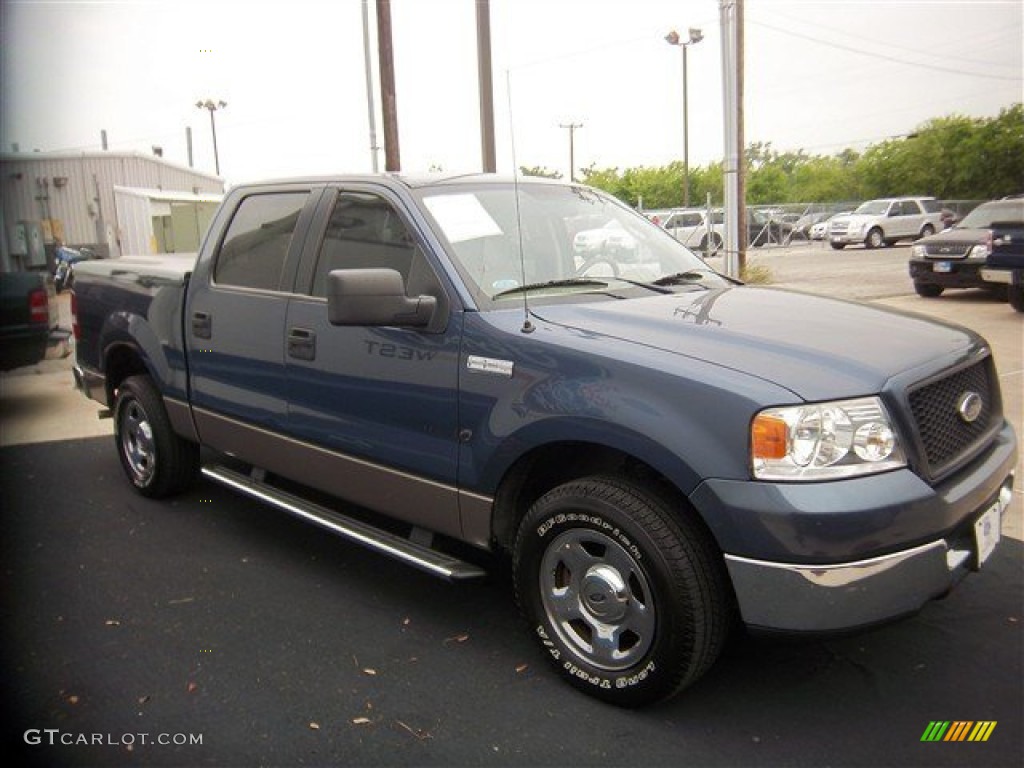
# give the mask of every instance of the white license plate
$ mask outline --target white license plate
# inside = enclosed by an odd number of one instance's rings
[[[951,262],[937,262],[933,264],[933,271],[937,273],[948,273],[952,272],[953,267]]]
[[[1001,534],[1001,517],[1002,505],[997,501],[973,524],[977,550],[977,564],[979,568],[990,556],[999,542]]]

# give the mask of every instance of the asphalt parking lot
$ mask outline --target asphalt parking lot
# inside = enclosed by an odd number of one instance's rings
[[[821,765],[1019,766],[1024,760],[1022,605],[1024,601],[1022,482],[1005,521],[1003,543],[985,570],[911,619],[858,636],[794,642],[736,638],[712,673],[678,699],[637,713],[613,709],[577,694],[555,678],[520,627],[503,578],[452,587],[205,483],[175,501],[149,502],[128,490],[110,442],[111,422],[96,419],[97,408],[74,391],[66,358],[0,376],[0,475],[5,499],[2,534],[6,744],[24,765],[328,765],[418,766]],[[926,314],[976,328],[993,344],[1008,416],[1024,435],[1024,317],[982,291],[964,291],[928,301],[913,294],[905,267],[908,248],[836,251],[804,246],[753,251],[750,262],[768,267],[776,284]],[[930,722],[995,721],[986,743],[925,743],[920,740]]]

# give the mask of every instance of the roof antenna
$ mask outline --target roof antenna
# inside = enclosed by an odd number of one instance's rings
[[[506,70],[506,86],[509,109],[510,139],[513,168],[513,179],[517,234],[517,244],[521,268],[522,286],[527,286],[521,217],[520,198],[514,132],[514,124],[512,104],[512,94],[510,74],[510,70]],[[528,301],[528,291],[523,290],[524,322],[521,328],[521,333],[528,334],[534,332],[536,328],[531,322]]]

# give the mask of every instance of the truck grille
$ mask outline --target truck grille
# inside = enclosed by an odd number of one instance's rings
[[[926,383],[909,392],[909,403],[927,463],[928,474],[934,479],[952,469],[963,458],[988,434],[1000,412],[998,396],[992,385],[993,377],[990,358],[986,359],[937,380]],[[969,392],[981,397],[981,408],[975,418],[969,421],[961,415],[962,402]]]
[[[965,257],[973,246],[973,244],[931,244],[926,246],[926,254],[928,258],[961,258]]]

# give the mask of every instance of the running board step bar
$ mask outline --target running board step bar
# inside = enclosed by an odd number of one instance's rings
[[[377,528],[291,494],[241,473],[219,465],[203,465],[202,474],[207,478],[329,530],[343,537],[431,574],[452,581],[482,577],[487,573],[479,567],[413,541]]]

